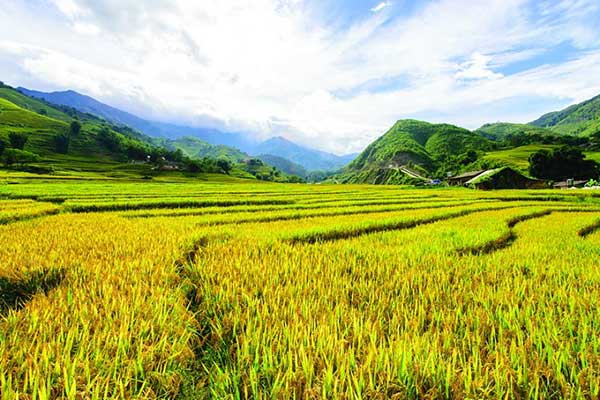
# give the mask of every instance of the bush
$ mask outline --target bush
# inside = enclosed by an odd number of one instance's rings
[[[9,135],[10,147],[14,149],[16,149],[23,150],[25,145],[26,144],[28,140],[28,136],[27,135],[23,133],[11,132]]]

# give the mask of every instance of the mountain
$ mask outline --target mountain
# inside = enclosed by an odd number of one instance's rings
[[[308,177],[308,171],[302,166],[284,158],[268,154],[264,154],[256,157],[270,165],[274,166],[287,174],[294,175],[304,178]]]
[[[236,147],[242,149],[252,149],[257,142],[241,133],[222,132],[214,129],[192,127],[147,120],[100,102],[91,97],[72,90],[47,93],[19,87],[20,92],[28,96],[45,100],[51,103],[72,107],[80,111],[92,114],[105,119],[115,124],[126,125],[138,130],[149,136],[173,139],[185,136],[194,136],[212,144],[221,144]]]
[[[327,171],[340,169],[350,161],[355,155],[338,156],[333,154],[301,146],[282,137],[274,137],[258,144],[252,152],[253,155],[267,154],[281,157],[300,165],[307,170],[312,171],[320,170]]]
[[[115,124],[129,126],[149,136],[173,140],[186,137],[188,142],[191,136],[213,145],[223,145],[236,148],[253,155],[268,154],[287,159],[302,166],[308,170],[337,170],[353,159],[355,155],[340,156],[300,146],[280,137],[270,139],[263,142],[259,142],[245,134],[234,132],[223,132],[215,129],[192,127],[147,120],[105,104],[91,97],[72,90],[47,93],[20,87],[19,91],[28,96],[41,99],[51,103],[71,107],[83,112],[103,118]]]
[[[447,124],[433,124],[426,122],[414,120],[400,120],[386,133],[371,144],[353,161],[345,168],[339,178],[342,182],[355,183],[405,183],[414,182],[417,176],[424,175],[441,174],[461,163],[470,156],[468,151],[486,151],[494,146],[486,137],[459,127]]]
[[[289,175],[260,160],[252,158],[235,148],[223,145],[213,145],[194,137],[186,137],[175,139],[153,139],[124,124],[122,119],[117,126],[93,113],[83,112],[70,106],[56,105],[46,100],[32,97],[0,83],[0,143],[0,154],[6,165],[11,158],[11,167],[32,172],[76,175],[92,173],[114,177],[125,176],[138,178],[166,174],[173,176],[183,173],[193,176],[198,173],[210,173],[223,174],[226,170],[233,177],[281,182],[300,182],[301,178]],[[10,138],[16,134],[26,142],[22,148],[16,148]],[[75,132],[72,125],[76,122],[80,129]],[[229,161],[228,166],[221,164],[219,160]],[[88,105],[97,106],[92,98]],[[79,103],[80,107],[93,110]]]
[[[549,113],[530,123],[530,124],[538,127],[547,128],[557,133],[581,136],[589,136],[600,131],[600,95],[578,104],[570,106],[563,110]]]
[[[27,168],[40,171],[50,171],[56,169],[62,171],[82,171],[105,172],[115,175],[134,173],[138,175],[150,173],[151,165],[145,164],[134,165],[128,162],[133,159],[145,160],[148,154],[158,154],[159,149],[151,143],[151,138],[127,128],[108,125],[104,120],[68,107],[54,106],[39,100],[29,97],[6,85],[1,85],[0,90],[0,140],[9,145],[11,134],[22,135],[26,141],[23,148],[4,149],[3,157],[6,161],[8,150],[12,157],[21,157],[29,160],[23,163],[15,162],[15,164],[27,164]],[[79,131],[73,131],[71,125],[76,120],[81,127]]]
[[[193,158],[202,158],[207,157],[217,159],[223,159],[235,163],[242,162],[249,158],[247,154],[241,151],[236,148],[224,145],[214,145],[195,137],[186,136],[177,139],[169,140],[168,139],[161,142],[166,148],[173,149],[180,149],[186,156]]]

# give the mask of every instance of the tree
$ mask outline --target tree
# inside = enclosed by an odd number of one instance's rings
[[[231,172],[232,167],[231,163],[227,160],[223,159],[219,159],[218,161],[217,159],[217,165],[225,174],[229,174],[230,170]]]
[[[26,143],[28,139],[28,137],[26,134],[22,133],[15,132],[11,132],[9,135],[9,139],[10,145],[13,149],[16,149],[23,150]]]
[[[468,165],[478,160],[478,155],[476,151],[471,149],[459,156],[459,160],[460,164],[464,165]]]
[[[132,143],[128,143],[126,147],[126,153],[128,158],[132,160],[145,160],[147,155],[148,155],[148,151],[144,145],[133,142]]]
[[[69,133],[71,136],[72,137],[78,136],[81,131],[82,126],[80,122],[76,121],[72,121],[70,125],[70,128]]]
[[[14,164],[21,166],[29,163],[39,161],[39,155],[29,152],[18,149],[12,148],[5,150],[3,155],[3,159],[6,166],[10,166]]]
[[[572,178],[577,179],[585,179],[599,175],[599,165],[592,160],[586,160],[584,155],[580,149],[569,146],[564,146],[551,152],[546,150],[541,150],[532,154],[529,158],[530,167],[529,171],[532,176],[539,178],[553,180],[560,180]]]
[[[121,145],[122,145],[120,137],[116,133],[112,132],[109,128],[103,127],[98,133],[97,137],[100,142],[111,151],[116,152],[121,150]]]
[[[0,157],[3,154],[7,146],[7,144],[4,140],[0,140]]]
[[[71,139],[69,134],[63,133],[59,133],[61,134],[57,134],[54,138],[55,146],[56,150],[58,153],[67,154],[69,149]]]

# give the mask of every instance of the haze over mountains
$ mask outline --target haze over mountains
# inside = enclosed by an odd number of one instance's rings
[[[110,122],[129,126],[152,137],[164,138],[173,141],[173,145],[177,147],[177,141],[184,137],[194,137],[213,145],[223,145],[233,147],[232,154],[237,149],[254,156],[265,155],[279,157],[301,166],[309,171],[321,170],[326,171],[332,171],[341,168],[354,158],[356,154],[341,156],[305,147],[292,142],[282,137],[274,137],[262,142],[255,140],[247,134],[232,132],[224,132],[212,129],[184,126],[155,121],[150,121],[105,104],[90,97],[71,90],[55,92],[42,92],[20,87],[17,89],[28,96],[42,99],[55,104],[72,107],[82,112],[86,112],[105,119]],[[187,140],[186,147],[191,141]]]

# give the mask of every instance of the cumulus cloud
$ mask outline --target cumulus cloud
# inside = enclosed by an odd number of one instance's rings
[[[363,16],[343,25],[329,23],[334,16],[314,17],[320,3],[307,0],[232,0],[216,2],[195,2],[183,0],[51,0],[47,3],[10,2],[0,9],[0,60],[0,75],[15,84],[34,84],[41,89],[76,89],[148,118],[248,132],[260,137],[283,134],[299,142],[340,153],[359,150],[400,118],[414,117],[453,122],[472,128],[481,122],[507,118],[525,121],[539,110],[507,113],[489,105],[512,98],[550,96],[565,102],[578,100],[582,93],[600,92],[600,84],[589,77],[600,74],[600,62],[596,56],[600,37],[590,17],[599,13],[596,0],[561,1],[491,0],[476,3],[469,0],[440,0],[424,3],[407,15],[392,15],[396,8],[380,12],[391,4],[386,1],[364,11]],[[542,58],[552,47],[569,43],[578,50],[567,59],[546,63]],[[503,73],[503,68],[518,63],[529,63],[521,70]]]

